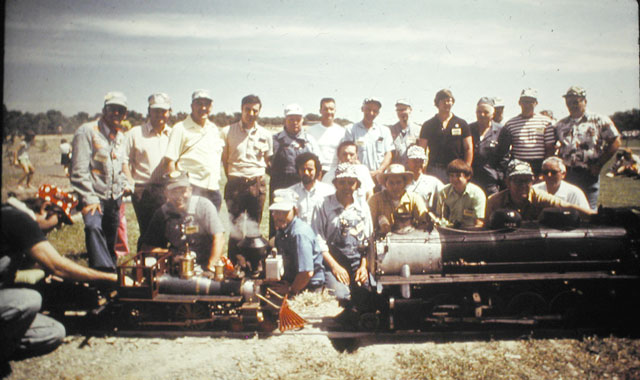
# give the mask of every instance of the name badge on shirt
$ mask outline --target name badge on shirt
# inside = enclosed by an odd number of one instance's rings
[[[356,140],[356,145],[359,146],[364,146],[365,144],[364,140],[362,139],[358,139],[360,140]]]
[[[357,225],[349,230],[349,233],[354,236],[356,236],[361,233],[364,229],[364,224],[361,220]]]
[[[187,226],[185,229],[185,234],[189,235],[198,233],[199,231],[199,226],[197,225],[193,225],[191,226]]]
[[[537,127],[536,130],[537,133],[544,133],[545,129],[545,127]]]
[[[463,215],[466,217],[474,217],[475,215],[474,210],[470,209],[464,209],[463,211]]]
[[[456,128],[452,128],[451,133],[452,136],[460,136],[461,134],[461,128],[457,127]]]

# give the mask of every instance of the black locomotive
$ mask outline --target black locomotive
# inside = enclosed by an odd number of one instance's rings
[[[597,325],[606,321],[617,323],[632,321],[640,304],[640,214],[638,208],[602,208],[588,222],[581,222],[577,215],[565,210],[546,209],[537,222],[519,222],[511,212],[503,211],[493,217],[491,229],[458,230],[444,227],[390,234],[372,244],[368,254],[371,285],[368,291],[355,292],[352,296],[357,314],[349,327],[364,330],[433,330],[442,327],[479,325],[550,325],[583,322]]]

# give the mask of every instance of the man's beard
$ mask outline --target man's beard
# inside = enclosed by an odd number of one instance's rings
[[[312,183],[313,183],[314,179],[309,177],[303,176],[301,179],[301,180],[304,185],[308,185]]]

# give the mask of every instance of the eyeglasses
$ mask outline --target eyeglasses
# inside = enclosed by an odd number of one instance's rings
[[[551,176],[552,175],[558,174],[561,171],[557,170],[550,169],[544,170],[543,168],[542,172],[543,174]]]

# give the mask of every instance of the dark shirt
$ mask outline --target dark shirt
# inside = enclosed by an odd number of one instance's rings
[[[497,187],[501,180],[502,174],[502,162],[497,153],[498,139],[502,125],[494,121],[482,140],[481,140],[478,123],[476,122],[469,124],[469,126],[472,137],[474,153],[472,166],[473,172],[473,182],[477,183],[489,196],[498,191]]]
[[[141,239],[141,244],[164,248],[169,246],[178,250],[184,249],[184,243],[188,241],[190,250],[195,252],[197,256],[196,260],[200,265],[207,264],[210,256],[214,233],[224,232],[224,228],[218,216],[215,206],[206,198],[192,195],[186,213],[179,213],[173,210],[169,203],[165,203],[162,207],[155,212],[146,231]],[[183,223],[185,224],[184,232],[180,230]]]
[[[465,120],[453,115],[446,129],[442,130],[442,123],[437,115],[425,122],[422,126],[420,134],[420,138],[428,140],[429,156],[429,166],[437,164],[447,166],[453,159],[464,159],[463,139],[471,135],[470,130]]]
[[[0,252],[0,288],[13,284],[15,273],[22,261],[25,259],[28,252],[32,247],[41,242],[47,240],[45,235],[36,222],[30,216],[14,207],[7,205],[2,205],[1,213]]]

